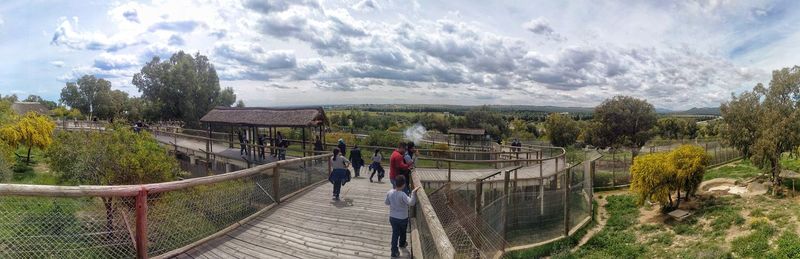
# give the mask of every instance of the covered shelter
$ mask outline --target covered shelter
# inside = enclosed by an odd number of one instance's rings
[[[479,128],[453,128],[448,130],[448,144],[452,143],[456,145],[460,145],[469,146],[475,144],[480,144],[480,146],[487,146],[487,138],[485,137],[486,133],[485,129]]]
[[[262,147],[270,149],[269,154],[276,154],[277,135],[281,128],[288,128],[293,131],[300,128],[300,137],[298,141],[304,150],[303,155],[313,146],[313,136],[318,136],[320,140],[324,140],[325,128],[329,122],[322,107],[269,108],[265,107],[215,107],[199,120],[208,125],[208,147],[211,148],[212,127],[230,129],[229,139],[230,147],[233,148],[233,144],[240,140],[234,140],[234,135],[242,134],[246,142],[247,155],[250,161],[265,162],[265,157],[259,157],[259,149]],[[265,139],[263,146],[259,145],[258,140],[259,135]],[[284,139],[288,139],[283,131]]]
[[[16,102],[11,105],[11,109],[18,115],[24,115],[29,112],[33,112],[38,114],[47,116],[51,115],[51,111],[44,105],[38,102]]]

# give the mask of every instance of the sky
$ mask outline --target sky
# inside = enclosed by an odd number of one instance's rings
[[[735,94],[752,88],[757,82],[768,83],[773,70],[800,64],[800,29],[800,1],[737,1],[729,0],[643,1],[532,1],[344,0],[340,1],[306,0],[235,0],[71,1],[3,0],[0,5],[0,94],[24,97],[32,93],[56,101],[64,84],[88,73],[111,81],[113,87],[137,96],[138,90],[131,82],[133,75],[156,56],[164,60],[179,50],[208,56],[219,74],[221,87],[231,87],[248,106],[312,105],[365,103],[550,105],[591,107],[614,95],[629,95],[646,99],[659,108],[676,110],[717,106]]]

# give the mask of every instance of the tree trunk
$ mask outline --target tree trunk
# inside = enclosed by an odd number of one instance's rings
[[[671,209],[675,209],[679,208],[679,207],[681,200],[680,190],[677,190],[677,195],[676,202],[675,206]]]
[[[30,164],[31,150],[31,146],[28,146],[26,161],[26,164]]]

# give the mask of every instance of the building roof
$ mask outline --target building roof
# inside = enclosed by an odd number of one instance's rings
[[[467,135],[485,135],[485,129],[477,128],[453,128],[448,130],[448,134]]]
[[[240,108],[234,107],[216,107],[203,116],[199,121],[203,122],[217,124],[231,124],[257,126],[288,127],[298,127],[317,126],[327,124],[328,121],[324,111],[321,107],[278,108],[254,107],[244,107]]]
[[[16,113],[20,115],[23,115],[29,112],[33,112],[44,115],[50,115],[51,113],[49,109],[44,105],[38,102],[16,102],[11,105],[11,109]]]

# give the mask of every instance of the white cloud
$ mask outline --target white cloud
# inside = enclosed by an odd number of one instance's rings
[[[86,56],[68,73],[60,76],[62,80],[86,73],[97,74],[123,82],[154,56],[165,59],[178,50],[210,56],[223,82],[248,81],[240,87],[280,89],[288,93],[306,91],[322,96],[315,99],[336,98],[351,100],[356,97],[344,97],[346,92],[368,89],[375,91],[400,88],[409,94],[397,96],[399,103],[428,94],[444,98],[455,98],[454,103],[539,103],[587,106],[617,94],[627,94],[648,98],[658,106],[713,106],[732,92],[748,88],[753,81],[765,78],[763,70],[750,68],[748,63],[731,57],[728,53],[738,45],[747,52],[741,55],[742,59],[757,59],[759,55],[785,62],[796,54],[747,48],[748,39],[758,39],[761,34],[748,31],[758,25],[768,28],[776,10],[789,10],[783,6],[729,1],[691,1],[676,3],[644,3],[632,4],[612,2],[571,3],[551,2],[502,8],[498,5],[453,3],[358,0],[331,2],[309,0],[269,1],[245,0],[237,1],[194,0],[189,3],[176,1],[130,2],[114,5],[105,13],[110,24],[79,24],[77,18],[59,20],[50,44],[61,48],[80,52]],[[782,50],[790,49],[793,34],[773,44]],[[742,28],[741,40],[731,37]],[[550,16],[553,10],[559,10],[559,16]]]

